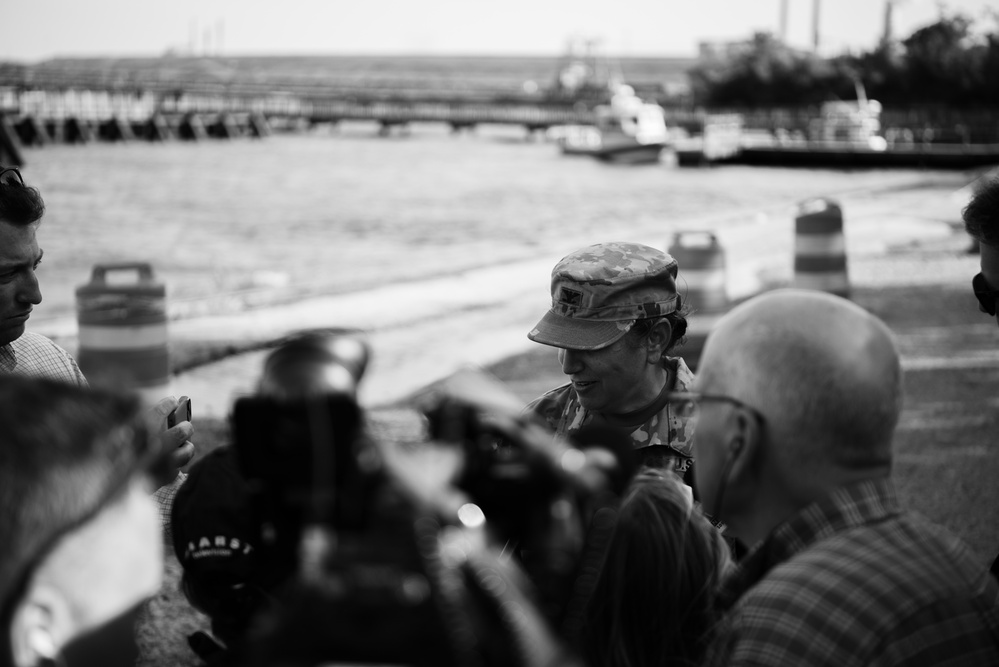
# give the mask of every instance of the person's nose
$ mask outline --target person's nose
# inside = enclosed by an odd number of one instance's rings
[[[30,271],[20,283],[17,295],[18,300],[22,303],[34,305],[41,303],[42,297],[38,280],[34,271]]]
[[[560,361],[564,375],[571,375],[582,370],[583,365],[581,352],[577,350],[565,349],[560,349],[559,354]]]

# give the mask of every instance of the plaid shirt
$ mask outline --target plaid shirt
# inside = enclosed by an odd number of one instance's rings
[[[724,615],[706,665],[826,665],[840,667],[859,665],[999,665],[999,584],[959,539],[919,517],[900,512],[891,481],[883,478],[841,488],[824,500],[809,506],[778,527],[749,554],[723,584],[717,601]]]
[[[42,335],[25,331],[21,336],[10,343],[0,347],[0,373],[25,377],[45,378],[83,387],[90,386],[73,357],[55,343]],[[158,489],[154,494],[159,507],[160,521],[168,540],[170,533],[170,514],[174,497],[180,485],[187,476],[181,471],[174,481]]]
[[[24,332],[21,336],[10,343],[0,347],[0,374],[45,378],[64,382],[74,385],[86,387],[88,383],[76,362],[66,351],[44,336],[30,332]]]

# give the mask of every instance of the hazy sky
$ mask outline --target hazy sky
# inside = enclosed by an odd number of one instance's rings
[[[272,54],[560,54],[571,37],[600,39],[603,52],[613,55],[695,55],[699,40],[741,39],[758,30],[779,31],[781,0],[421,0],[27,0],[0,0],[0,58],[31,62],[59,55],[160,55],[169,49],[182,53],[237,55]],[[826,53],[872,48],[883,29],[884,0],[821,0],[820,40]],[[988,25],[995,26],[996,0],[895,0],[895,33],[903,36],[939,17],[940,7],[961,11],[976,19],[992,16]],[[811,45],[813,0],[788,0],[788,41],[803,48]]]

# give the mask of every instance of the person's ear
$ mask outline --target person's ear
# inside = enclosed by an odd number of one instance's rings
[[[663,357],[668,350],[670,341],[672,337],[672,325],[666,320],[661,320],[654,325],[647,338],[647,360],[649,364],[657,365],[661,363]]]
[[[11,646],[15,667],[32,667],[47,661],[53,661],[72,633],[72,615],[67,601],[61,593],[50,586],[42,585],[32,585],[22,601],[15,609],[10,628]]]
[[[728,450],[727,454],[732,460],[731,466],[730,479],[735,480],[741,480],[748,479],[752,476],[763,445],[760,420],[744,409],[738,408],[732,414],[731,430],[727,444]]]

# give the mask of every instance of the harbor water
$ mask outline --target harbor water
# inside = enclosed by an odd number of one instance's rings
[[[121,261],[148,261],[166,285],[175,314],[199,314],[198,303],[229,293],[259,292],[261,300],[353,291],[532,257],[561,257],[589,239],[626,239],[639,234],[666,243],[673,230],[696,219],[749,217],[765,207],[810,197],[912,182],[913,178],[948,178],[957,182],[961,175],[928,172],[765,169],[739,167],[680,169],[660,165],[628,167],[606,165],[584,157],[564,157],[552,143],[526,140],[522,127],[481,127],[476,133],[453,136],[442,126],[415,126],[408,135],[378,136],[373,126],[360,124],[253,140],[209,141],[200,143],[53,145],[27,151],[24,179],[41,190],[48,208],[38,237],[47,257],[39,269],[45,299],[32,316],[35,323],[73,313],[73,289],[86,281],[94,263]]]

